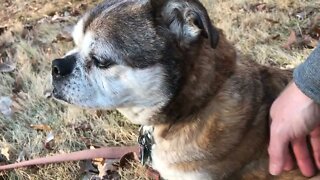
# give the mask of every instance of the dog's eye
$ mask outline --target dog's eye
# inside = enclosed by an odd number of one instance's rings
[[[112,61],[110,60],[101,60],[97,57],[93,55],[92,54],[91,58],[94,63],[96,67],[103,69],[105,69],[109,68],[114,65],[116,64]]]

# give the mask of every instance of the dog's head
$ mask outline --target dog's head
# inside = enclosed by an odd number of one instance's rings
[[[219,39],[219,32],[212,26],[205,8],[196,0],[107,0],[83,16],[74,28],[73,37],[76,47],[66,54],[63,58],[54,60],[52,64],[52,72],[54,89],[53,94],[55,98],[81,107],[88,108],[109,109],[141,107],[145,108],[154,107],[161,108],[168,103],[176,91],[181,74],[180,64],[183,63],[183,59],[187,51],[196,51],[195,45],[203,42],[208,43],[215,49]]]

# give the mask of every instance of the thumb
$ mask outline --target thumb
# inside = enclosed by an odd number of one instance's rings
[[[285,141],[283,137],[275,134],[271,132],[269,148],[268,149],[269,157],[270,155],[269,170],[270,174],[275,175],[279,175],[282,171],[284,167],[286,154],[289,154],[288,146],[288,142]]]

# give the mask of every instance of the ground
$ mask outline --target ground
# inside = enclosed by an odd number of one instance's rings
[[[0,7],[0,155],[0,163],[12,162],[22,160],[85,149],[91,145],[96,147],[107,146],[119,146],[136,144],[138,127],[132,124],[115,111],[88,111],[62,105],[51,99],[46,98],[46,90],[49,86],[50,69],[51,61],[56,58],[61,56],[73,46],[69,38],[69,32],[81,13],[100,2],[96,0],[2,0]],[[241,53],[249,55],[255,60],[260,63],[281,68],[291,68],[296,66],[304,60],[316,45],[319,39],[320,30],[319,26],[320,16],[319,10],[320,0],[266,0],[257,2],[253,0],[202,0],[209,12],[211,18],[215,25],[223,30],[228,38],[237,48]],[[0,179],[85,179],[89,177],[83,162],[76,162],[25,169],[21,169],[4,173],[0,171]],[[137,167],[121,171],[122,179],[144,179],[141,167]]]

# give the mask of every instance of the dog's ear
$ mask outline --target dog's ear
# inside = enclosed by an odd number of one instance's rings
[[[208,38],[211,44],[212,48],[216,48],[219,40],[219,32],[212,24],[206,10],[201,3],[197,0],[150,0],[154,11],[154,15],[163,22],[166,27],[175,35],[180,44],[180,45],[188,47],[194,42],[198,40],[202,37]]]

